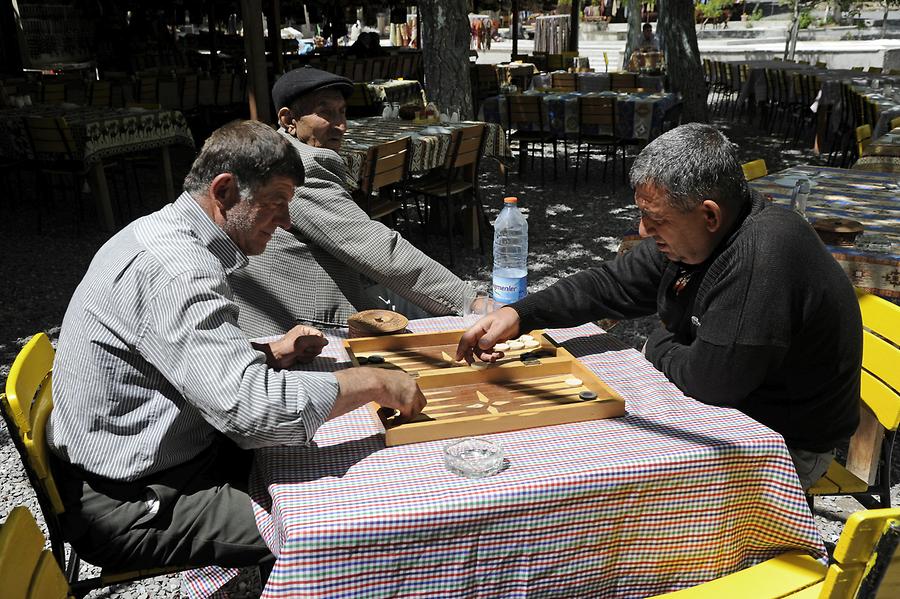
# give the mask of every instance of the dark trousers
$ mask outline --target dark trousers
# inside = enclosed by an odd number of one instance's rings
[[[261,566],[262,571],[270,568],[275,559],[258,532],[247,489],[253,452],[240,450],[232,441],[223,438],[188,463],[132,482],[115,481],[86,473],[55,456],[51,461],[54,475],[65,506],[62,522],[66,538],[82,558],[94,565],[118,571],[170,566],[199,566],[216,565],[228,567]],[[158,500],[158,510],[151,509],[152,499]]]

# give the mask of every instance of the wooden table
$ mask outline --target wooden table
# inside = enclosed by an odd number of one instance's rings
[[[388,448],[365,407],[323,425],[310,446],[258,449],[251,487],[257,523],[278,559],[262,595],[268,599],[304,596],[379,597],[563,596],[578,597],[644,597],[690,586],[739,570],[793,548],[822,558],[824,550],[782,437],[735,410],[708,406],[687,398],[635,350],[627,348],[594,325],[549,332],[551,336],[626,399],[626,416],[488,435],[503,447],[509,466],[489,479],[465,479],[445,469],[443,459],[444,440]],[[233,572],[209,568],[191,574],[186,586],[191,596],[205,596]],[[331,342],[310,368],[327,371],[348,363],[339,338],[330,332]],[[414,332],[462,328],[463,318],[445,317],[410,322]]]
[[[862,222],[865,234],[857,239],[857,247],[827,246],[832,254],[849,276],[854,286],[874,294],[889,298],[900,298],[900,190],[896,175],[884,173],[821,167],[800,166],[784,170],[753,181],[749,185],[772,198],[774,202],[785,206],[789,203],[794,181],[801,176],[809,178],[812,184],[807,209],[807,216],[810,220],[826,217],[842,217]],[[870,248],[864,245],[874,235],[881,237],[882,245],[889,244],[893,247]]]
[[[30,117],[64,117],[73,133],[78,157],[90,168],[89,180],[101,219],[101,224],[106,230],[115,231],[116,225],[103,166],[103,160],[114,156],[152,149],[160,150],[160,181],[162,197],[172,199],[174,195],[169,146],[177,144],[193,147],[194,140],[182,112],[171,110],[148,110],[141,108],[108,108],[68,105],[37,105],[28,107],[0,110],[0,156],[34,159],[23,119]]]

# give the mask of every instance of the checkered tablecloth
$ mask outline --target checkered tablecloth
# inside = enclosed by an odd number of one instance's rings
[[[788,550],[802,550],[822,558],[824,550],[781,436],[734,410],[707,406],[685,397],[634,349],[609,350],[608,336],[594,325],[549,332],[559,342],[565,342],[591,370],[625,397],[627,413],[624,417],[489,435],[505,449],[509,467],[487,479],[463,479],[444,468],[442,450],[446,442],[431,442],[387,448],[365,408],[323,425],[310,446],[258,450],[252,485],[259,528],[278,559],[262,597],[450,597],[493,596],[642,597],[689,586],[739,570]],[[348,360],[336,337],[312,368],[327,371]],[[457,316],[411,322],[413,331],[436,331],[463,327]],[[195,576],[187,587],[193,596],[206,596],[225,576],[207,568],[218,579]]]
[[[827,246],[829,250],[850,278],[854,286],[883,297],[900,298],[900,189],[896,174],[809,166],[798,166],[754,180],[750,185],[762,193],[772,197],[775,203],[788,207],[794,182],[801,176],[809,178],[812,182],[806,215],[811,221],[825,217],[838,217],[859,221],[864,227],[863,235],[856,239],[862,245],[873,236],[879,236],[892,242],[893,248],[879,251],[858,247]]]

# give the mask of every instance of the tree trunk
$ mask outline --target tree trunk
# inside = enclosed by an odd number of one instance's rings
[[[882,26],[881,38],[886,38],[887,28],[887,24],[889,9],[889,4],[888,0],[883,0],[884,11],[883,15]]]
[[[682,97],[683,108],[682,119],[686,122],[708,122],[707,91],[698,47],[695,23],[695,10],[693,0],[659,0],[658,5],[659,14],[658,24],[666,65],[669,91],[680,93]]]
[[[642,33],[641,14],[641,4],[640,0],[628,0],[628,16],[627,20],[628,26],[628,31],[625,50],[622,60],[622,68],[626,69],[632,54],[639,46]]]
[[[419,4],[419,20],[422,34],[421,45],[423,52],[425,87],[428,91],[428,99],[436,103],[440,111],[449,114],[457,110],[462,119],[473,119],[472,95],[469,74],[468,48],[471,36],[467,14],[467,0],[421,0]]]
[[[792,19],[788,37],[787,37],[784,55],[784,60],[789,60],[793,61],[794,57],[799,30],[799,0],[793,0],[793,6]]]

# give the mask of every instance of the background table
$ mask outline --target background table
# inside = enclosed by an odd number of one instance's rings
[[[409,135],[412,139],[412,155],[410,161],[410,173],[422,173],[443,165],[449,150],[452,130],[476,124],[486,124],[483,156],[501,159],[511,156],[504,133],[497,124],[470,122],[422,124],[396,119],[385,119],[381,117],[367,117],[350,121],[339,153],[347,165],[348,186],[352,189],[358,189],[368,149],[376,145],[396,140]],[[422,133],[431,126],[433,133]],[[433,128],[441,128],[440,132]]]
[[[72,131],[77,157],[91,168],[89,180],[104,226],[109,230],[116,230],[102,161],[110,157],[158,148],[161,153],[161,181],[163,201],[174,200],[169,146],[179,144],[193,147],[194,140],[182,112],[171,110],[148,110],[141,108],[107,108],[83,106],[49,105],[37,105],[27,107],[0,110],[0,156],[34,159],[25,126],[25,117],[64,117]]]
[[[851,247],[828,246],[829,250],[849,276],[854,286],[884,297],[900,299],[900,193],[898,189],[896,175],[867,171],[805,166],[787,169],[753,181],[749,185],[772,198],[777,203],[788,207],[794,181],[800,176],[810,178],[812,184],[807,209],[807,217],[811,220],[824,217],[836,217],[847,218],[862,222],[865,234],[883,235],[894,243],[890,251],[877,252]]]
[[[576,74],[578,92],[598,92],[611,90],[611,80],[610,73],[602,72],[577,72]],[[664,75],[656,75],[638,74],[637,79],[637,86],[653,92],[660,92],[663,88]],[[552,73],[540,73],[532,79],[531,88],[536,90],[542,88],[552,88]],[[564,73],[567,71],[557,71],[557,73]]]
[[[582,96],[591,97],[615,96],[616,100],[616,132],[619,136],[627,139],[650,140],[659,135],[667,111],[680,102],[678,95],[667,93],[620,93],[614,92],[584,93],[580,92],[554,93],[527,91],[524,95],[539,95],[542,100],[550,130],[558,135],[572,139],[576,137],[579,129],[578,98]],[[508,118],[506,95],[487,97],[482,105],[481,112],[484,121],[499,123],[506,129]],[[539,124],[535,123],[535,129],[539,129]]]
[[[445,470],[440,441],[387,448],[365,407],[322,426],[311,446],[259,449],[251,485],[259,527],[278,559],[262,597],[528,596],[641,597],[685,587],[739,570],[792,548],[823,557],[823,547],[781,436],[734,410],[707,406],[685,397],[635,350],[626,348],[592,324],[550,333],[625,398],[627,413],[624,417],[489,435],[504,447],[509,466],[502,472],[486,479],[465,479]],[[311,369],[330,370],[347,364],[339,339],[330,335],[331,342]],[[410,322],[410,330],[425,331],[461,328],[462,318],[445,317]],[[198,597],[223,579],[195,577],[187,588]]]

